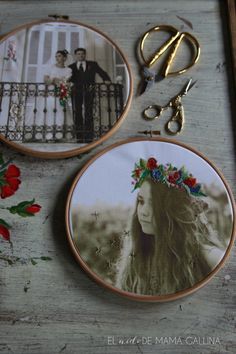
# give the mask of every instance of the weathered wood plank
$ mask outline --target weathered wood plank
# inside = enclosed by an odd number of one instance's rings
[[[85,275],[73,258],[66,241],[64,222],[64,212],[67,194],[74,177],[87,160],[104,147],[123,138],[138,136],[137,131],[153,126],[158,129],[163,127],[165,122],[147,124],[140,115],[144,107],[155,102],[163,104],[180,89],[182,84],[191,76],[198,81],[196,86],[184,100],[186,119],[185,130],[177,139],[198,149],[214,162],[223,172],[235,194],[235,156],[233,122],[229,97],[229,84],[227,76],[228,60],[225,53],[219,2],[215,0],[199,1],[195,0],[163,1],[51,1],[0,1],[0,34],[5,33],[16,26],[36,19],[45,18],[51,13],[67,14],[73,19],[95,26],[111,37],[122,49],[126,55],[133,73],[135,91],[140,79],[135,53],[135,42],[145,30],[157,24],[168,23],[187,31],[192,31],[179,16],[191,22],[194,33],[201,43],[202,55],[199,64],[185,76],[164,80],[151,92],[141,97],[134,96],[130,111],[123,125],[112,138],[84,156],[55,161],[50,161],[24,156],[2,145],[1,149],[6,157],[11,157],[22,168],[22,187],[12,201],[35,197],[43,207],[42,212],[35,219],[19,220],[9,218],[13,223],[12,238],[14,256],[20,258],[13,266],[0,259],[0,353],[34,354],[115,353],[236,353],[235,322],[235,265],[235,248],[227,264],[210,283],[193,295],[178,301],[161,305],[132,302],[114,295],[101,288]],[[108,345],[108,336],[123,337],[159,337],[219,337],[221,345],[153,344]],[[0,241],[0,250],[6,255],[12,256],[9,246]],[[32,265],[29,258],[51,257],[51,261],[38,260],[36,265]]]

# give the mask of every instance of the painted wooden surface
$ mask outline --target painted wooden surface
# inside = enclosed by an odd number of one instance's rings
[[[224,267],[210,283],[196,293],[181,300],[164,304],[149,304],[132,302],[106,291],[86,276],[74,259],[66,241],[64,218],[65,203],[69,188],[76,174],[88,159],[104,147],[123,138],[139,136],[138,131],[147,129],[152,126],[163,131],[165,119],[156,124],[149,124],[142,119],[141,112],[148,105],[154,103],[165,104],[172,95],[176,93],[190,76],[199,81],[184,101],[186,116],[185,130],[177,139],[198,149],[216,164],[224,174],[235,195],[235,119],[230,102],[231,83],[229,62],[226,55],[228,40],[224,29],[227,21],[219,7],[219,2],[214,0],[200,1],[185,0],[173,1],[44,1],[0,1],[0,33],[5,33],[17,26],[35,19],[46,18],[49,13],[65,14],[76,20],[95,26],[111,37],[126,54],[134,76],[134,97],[127,118],[115,135],[102,145],[85,155],[62,160],[52,161],[27,157],[1,145],[1,149],[6,157],[11,157],[22,170],[22,185],[16,196],[12,197],[12,202],[35,197],[43,207],[42,212],[37,217],[30,219],[9,218],[13,225],[12,232],[13,252],[5,242],[0,242],[1,257],[11,257],[13,264],[0,259],[0,353],[34,354],[115,353],[236,353],[236,340],[235,249]],[[139,78],[139,69],[136,58],[135,50],[137,38],[150,27],[165,23],[194,34],[200,40],[202,51],[200,62],[191,72],[179,77],[165,80],[151,92],[141,97],[135,96]],[[133,344],[117,344],[118,338],[133,339]],[[219,339],[220,344],[207,344],[208,337]],[[34,266],[30,258],[51,257],[47,262],[39,258]],[[143,338],[143,343],[138,343],[134,337]],[[150,336],[152,345],[145,344]],[[166,336],[167,342],[160,343]]]

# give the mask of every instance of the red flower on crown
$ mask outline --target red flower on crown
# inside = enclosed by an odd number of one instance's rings
[[[137,168],[136,170],[135,168],[135,178],[139,178],[142,171],[142,169],[141,168]]]
[[[154,158],[152,157],[148,159],[147,164],[147,168],[150,170],[152,170],[156,168],[157,166],[157,160]]]
[[[176,171],[174,172],[168,176],[168,180],[170,183],[174,183],[180,178],[180,174],[179,171]]]
[[[134,180],[133,182],[134,186],[133,191],[141,187],[142,183],[147,179],[152,179],[155,183],[160,182],[170,187],[176,188],[186,192],[190,195],[197,197],[205,197],[206,195],[203,191],[201,184],[197,182],[196,178],[194,178],[192,174],[188,172],[185,166],[178,168],[169,163],[165,165],[157,163],[157,160],[153,157],[151,157],[147,160],[140,158],[139,162],[135,163],[135,167],[131,175]]]
[[[194,187],[196,184],[196,178],[190,177],[189,177],[182,182],[189,187]]]

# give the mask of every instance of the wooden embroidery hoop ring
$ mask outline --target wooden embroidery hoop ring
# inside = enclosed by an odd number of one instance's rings
[[[44,19],[35,21],[19,26],[12,31],[0,36],[0,43],[21,30],[29,28],[35,25],[54,22],[55,23],[65,23],[78,25],[95,32],[102,36],[106,40],[115,48],[122,58],[126,66],[128,72],[129,84],[129,92],[125,107],[122,113],[117,121],[108,132],[103,135],[102,137],[95,141],[88,143],[84,146],[65,151],[55,152],[38,151],[31,148],[28,148],[17,143],[9,140],[0,133],[0,140],[16,150],[25,154],[36,157],[50,159],[57,159],[70,157],[78,155],[92,149],[103,142],[108,139],[116,132],[123,122],[129,110],[131,103],[133,91],[133,80],[130,66],[125,56],[122,51],[113,40],[112,40],[105,34],[96,28],[92,26],[84,24],[78,21],[59,18],[57,19]]]
[[[223,175],[214,165],[212,162],[201,153],[193,148],[185,144],[171,139],[163,138],[129,138],[116,143],[104,149],[98,153],[91,159],[84,166],[77,175],[73,182],[68,195],[66,206],[65,218],[67,238],[71,249],[76,259],[87,274],[100,285],[117,294],[130,299],[133,300],[145,302],[165,302],[179,299],[195,292],[209,282],[218,271],[222,268],[229,256],[236,237],[236,223],[235,219],[236,215],[236,206],[233,195],[228,184]],[[143,141],[152,141],[165,142],[179,146],[188,150],[200,157],[208,163],[218,175],[222,181],[229,196],[232,208],[232,216],[233,220],[232,231],[230,241],[222,259],[217,265],[204,279],[197,283],[192,287],[178,292],[174,294],[156,296],[146,295],[141,295],[124,291],[113,286],[107,283],[88,267],[88,266],[81,256],[78,248],[73,240],[72,234],[70,228],[70,207],[73,193],[79,180],[93,162],[106,153],[116,147],[132,142],[140,142]]]

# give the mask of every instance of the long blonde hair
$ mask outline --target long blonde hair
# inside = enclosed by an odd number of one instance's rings
[[[206,208],[206,203],[198,198],[188,195],[186,191],[181,191],[160,183],[155,183],[151,180],[147,180],[151,185],[153,214],[155,219],[156,229],[155,235],[147,235],[143,233],[137,215],[138,198],[132,218],[130,232],[131,238],[124,243],[122,255],[118,264],[117,286],[123,290],[139,294],[154,295],[170,294],[190,287],[205,277],[211,270],[202,252],[203,245],[214,246],[219,246],[215,232],[202,217]]]

